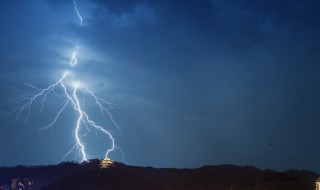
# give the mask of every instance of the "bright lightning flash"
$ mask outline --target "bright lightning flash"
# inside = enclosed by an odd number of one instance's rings
[[[80,91],[85,94],[99,107],[100,111],[105,118],[107,116],[121,133],[119,126],[115,121],[109,109],[114,109],[114,104],[97,97],[93,92],[84,87],[78,82],[73,82],[73,85],[67,85],[66,80],[74,78],[70,76],[70,72],[64,72],[61,78],[57,81],[46,88],[42,89],[29,84],[27,85],[36,90],[40,92],[30,97],[24,97],[19,99],[18,102],[22,105],[15,108],[11,113],[15,113],[17,116],[17,120],[23,112],[27,112],[27,121],[31,113],[31,108],[33,104],[37,101],[41,101],[41,107],[40,112],[44,109],[47,98],[50,93],[52,93],[57,96],[59,95],[58,90],[59,89],[63,91],[64,102],[54,118],[49,124],[41,128],[42,131],[46,131],[50,128],[52,128],[68,105],[70,105],[77,114],[78,116],[76,123],[74,132],[75,140],[75,144],[71,150],[62,158],[64,158],[74,151],[77,150],[81,155],[81,162],[88,161],[88,155],[86,151],[86,147],[81,138],[81,129],[85,128],[88,132],[93,130],[101,133],[110,140],[111,144],[107,150],[105,154],[105,158],[107,159],[112,151],[117,150],[122,154],[122,158],[125,163],[124,154],[121,148],[115,144],[115,140],[110,131],[106,130],[102,126],[98,125],[91,119],[89,115],[84,109],[80,103],[78,93]],[[77,64],[77,53],[78,52],[74,51],[71,56],[69,63],[72,68]],[[75,10],[80,21],[81,26],[83,19],[78,9],[77,2],[73,0]]]
[[[86,88],[82,89],[82,88],[79,82],[74,82],[71,88],[67,86],[65,82],[71,74],[69,72],[65,72],[61,78],[56,82],[44,89],[35,88],[41,91],[33,96],[29,97],[22,98],[21,101],[24,101],[24,104],[14,109],[11,113],[17,113],[17,119],[23,111],[28,111],[28,118],[31,113],[31,107],[36,100],[41,101],[42,105],[46,101],[47,97],[50,92],[56,92],[59,87],[63,90],[63,95],[65,98],[65,102],[60,109],[51,123],[40,129],[45,131],[53,126],[57,121],[61,114],[69,104],[77,112],[78,116],[74,132],[75,140],[75,145],[72,149],[76,148],[81,154],[81,161],[88,161],[88,156],[86,152],[86,148],[84,144],[81,139],[80,129],[86,126],[85,130],[94,130],[101,133],[107,137],[111,142],[111,146],[107,150],[105,154],[105,158],[109,158],[109,153],[117,149],[121,152],[123,159],[123,152],[120,147],[116,146],[115,140],[110,132],[101,126],[97,125],[94,121],[90,119],[89,115],[82,107],[80,103],[78,95],[78,91],[81,91],[91,97],[99,108],[101,112],[104,116],[108,116],[115,126],[119,129],[111,114],[109,109],[115,108],[113,104],[106,101],[97,97],[94,93]],[[72,152],[70,149],[66,156]],[[126,162],[125,160],[122,161]]]

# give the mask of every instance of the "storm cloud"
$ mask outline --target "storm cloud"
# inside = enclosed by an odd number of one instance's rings
[[[122,130],[122,135],[114,131],[130,165],[149,165],[157,167],[194,167],[203,165],[228,163],[280,170],[292,168],[316,170],[319,166],[320,155],[317,149],[319,142],[317,135],[320,131],[320,85],[319,64],[320,2],[315,0],[290,0],[279,1],[229,0],[225,1],[213,0],[78,0],[78,6],[84,17],[84,24],[80,27],[74,13],[72,1],[67,0],[51,1],[0,1],[1,24],[0,39],[0,75],[2,88],[0,92],[2,111],[7,111],[16,105],[9,99],[33,92],[22,84],[28,83],[44,87],[57,79],[64,70],[69,69],[67,64],[70,54],[76,47],[79,51],[79,65],[74,70],[78,79],[86,83],[102,97],[120,105],[113,113]],[[57,163],[67,149],[66,145],[73,140],[67,135],[72,133],[73,114],[67,113],[51,134],[38,135],[37,130],[45,120],[52,118],[55,106],[48,103],[48,113],[39,121],[34,115],[26,128],[24,121],[14,121],[14,116],[7,114],[1,114],[0,152],[7,156],[0,158],[0,165]],[[21,146],[30,155],[24,158],[22,153],[11,150]],[[54,153],[40,146],[39,142],[53,149]],[[120,160],[117,154],[113,158]]]

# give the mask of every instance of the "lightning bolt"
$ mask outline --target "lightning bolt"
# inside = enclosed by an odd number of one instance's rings
[[[86,130],[95,130],[105,135],[111,142],[111,146],[107,150],[105,154],[105,158],[109,158],[110,153],[115,150],[119,150],[122,156],[123,161],[125,162],[122,149],[116,145],[115,140],[110,131],[106,130],[102,126],[98,125],[90,118],[88,113],[83,109],[80,103],[78,95],[78,91],[81,91],[89,96],[93,98],[96,104],[100,109],[101,113],[107,113],[103,115],[108,115],[110,119],[115,126],[120,130],[119,126],[117,124],[114,120],[111,113],[110,113],[109,109],[114,108],[114,104],[97,97],[94,93],[86,88],[82,88],[79,82],[74,82],[74,84],[70,87],[65,84],[65,81],[70,76],[70,72],[65,72],[61,78],[56,82],[43,89],[29,85],[27,85],[35,89],[40,90],[40,92],[31,97],[26,97],[19,100],[21,102],[25,102],[20,106],[15,108],[11,113],[17,113],[17,119],[21,116],[22,112],[27,111],[27,119],[31,114],[31,107],[35,101],[39,100],[43,104],[47,97],[50,92],[55,92],[56,89],[61,88],[63,91],[63,95],[65,98],[64,102],[54,118],[49,124],[41,128],[40,131],[46,131],[50,128],[52,128],[59,118],[67,106],[70,105],[73,109],[78,115],[74,132],[75,140],[75,145],[72,149],[76,148],[81,155],[81,162],[88,161],[85,144],[82,142],[81,138],[80,129],[86,126],[90,127]],[[71,150],[63,157],[65,157],[73,151]],[[110,107],[105,107],[108,105]]]
[[[83,19],[83,18],[80,13],[78,9],[78,8],[77,4],[75,0],[73,0],[74,5],[74,9],[80,21],[80,25],[82,25]]]
[[[92,100],[98,107],[103,116],[110,119],[114,126],[121,132],[119,125],[115,121],[109,109],[115,108],[115,105],[96,96],[92,91],[85,87],[79,82],[74,80],[74,78],[70,72],[64,72],[62,76],[54,83],[45,88],[39,88],[29,84],[26,85],[39,92],[29,97],[20,97],[17,102],[21,105],[11,111],[11,113],[16,114],[16,120],[25,112],[27,113],[26,120],[27,121],[31,114],[31,109],[36,100],[41,103],[40,113],[45,107],[45,103],[49,94],[53,93],[56,96],[61,96],[65,98],[60,108],[54,118],[45,126],[39,129],[44,132],[53,127],[67,107],[71,106],[77,115],[78,115],[74,129],[75,145],[64,155],[63,159],[73,152],[75,151],[81,155],[81,162],[88,162],[89,157],[86,151],[87,148],[81,138],[83,136],[81,132],[84,128],[87,132],[92,131],[100,132],[111,142],[105,153],[105,158],[109,158],[110,153],[117,149],[121,153],[123,162],[127,163],[124,158],[124,154],[121,148],[116,144],[112,133],[101,126],[96,124],[82,106],[79,100],[78,93],[80,91]],[[74,50],[69,61],[69,65],[73,67],[77,65],[77,52]],[[78,10],[76,1],[73,0],[75,10],[80,21],[80,25],[82,24],[83,18]],[[69,80],[72,80],[72,85],[67,85]],[[61,89],[63,93],[61,94]]]

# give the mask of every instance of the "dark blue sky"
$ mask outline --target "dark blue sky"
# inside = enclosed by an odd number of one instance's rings
[[[72,147],[74,139],[72,135],[76,116],[71,107],[67,108],[53,129],[44,134],[37,132],[53,118],[62,100],[48,97],[45,111],[39,113],[39,102],[32,107],[32,114],[26,125],[25,114],[16,121],[15,115],[5,114],[16,106],[15,98],[36,93],[23,83],[28,83],[43,88],[56,81],[64,70],[69,69],[68,62],[73,49],[77,49],[79,63],[73,71],[76,79],[84,83],[100,97],[120,105],[111,111],[122,130],[121,134],[88,105],[87,109],[94,117],[98,123],[109,128],[122,148],[129,164],[159,167],[195,167],[211,164],[224,164],[251,165],[261,168],[284,170],[291,168],[308,169],[320,172],[320,153],[319,149],[320,117],[320,2],[316,0],[164,0],[77,0],[78,8],[84,18],[83,26],[79,26],[79,21],[74,11],[72,0],[1,0],[0,5],[0,102],[1,108],[0,121],[0,165],[34,164],[47,164],[58,163],[66,152]],[[103,157],[105,142],[98,136],[87,142],[92,158]],[[111,158],[120,161],[120,154],[114,153]],[[71,154],[66,160],[76,159],[76,155]]]

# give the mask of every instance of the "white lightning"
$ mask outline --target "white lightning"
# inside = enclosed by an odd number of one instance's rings
[[[83,18],[80,13],[78,9],[78,8],[77,4],[75,0],[73,0],[74,5],[74,9],[80,21],[80,25],[82,25],[83,19]]]
[[[106,101],[94,95],[94,93],[86,88],[85,87],[85,92],[87,92],[94,100],[97,105],[98,105],[101,112],[104,117],[107,115],[110,119],[114,125],[114,127],[115,125],[120,132],[121,132],[121,130],[119,126],[115,121],[113,118],[112,114],[110,113],[109,109],[113,109],[114,108],[114,104]],[[109,107],[106,107],[107,106]]]
[[[47,96],[50,91],[54,91],[55,87],[58,86],[67,75],[67,73],[64,73],[62,77],[56,83],[52,84],[46,88],[41,90],[39,93],[31,97],[26,97],[21,99],[21,101],[23,100],[27,100],[27,102],[21,106],[18,107],[13,110],[12,113],[17,112],[17,116],[16,119],[18,119],[22,112],[26,110],[28,110],[28,114],[27,119],[28,119],[31,113],[31,106],[34,102],[37,99],[41,97],[46,99]]]
[[[42,89],[29,85],[27,85],[33,88],[33,89],[40,90],[40,92],[29,98],[21,98],[20,101],[24,102],[24,104],[14,109],[11,113],[17,113],[17,119],[24,111],[28,111],[28,118],[31,113],[31,107],[35,101],[39,100],[43,104],[43,100],[47,99],[49,92],[55,92],[56,88],[60,88],[63,90],[63,94],[65,98],[65,101],[60,109],[57,113],[53,120],[47,125],[41,128],[40,131],[46,131],[50,128],[52,128],[59,118],[67,106],[70,105],[78,115],[76,123],[74,132],[75,140],[75,144],[71,150],[62,158],[64,158],[72,152],[76,148],[81,155],[81,162],[85,162],[88,161],[88,156],[86,152],[86,148],[84,144],[81,139],[81,134],[80,130],[85,126],[90,127],[85,130],[94,130],[101,133],[107,137],[110,141],[110,148],[108,148],[105,154],[105,158],[108,158],[110,153],[115,150],[119,150],[122,155],[122,160],[126,163],[122,149],[116,145],[115,140],[112,135],[111,132],[105,129],[101,126],[96,124],[93,120],[90,119],[89,115],[82,107],[79,100],[77,92],[81,91],[89,96],[94,98],[95,102],[100,109],[101,112],[106,112],[113,124],[120,130],[119,127],[114,120],[110,112],[106,106],[113,107],[113,104],[106,101],[102,99],[97,97],[94,93],[86,88],[82,89],[79,84],[79,82],[75,82],[71,87],[67,86],[65,82],[69,76],[69,72],[65,72],[61,78],[56,82],[44,89]]]
[[[115,144],[115,140],[110,131],[95,123],[81,105],[78,96],[78,91],[82,91],[82,93],[87,95],[99,108],[104,117],[109,119],[117,129],[121,132],[119,125],[115,121],[110,111],[115,105],[98,97],[90,90],[85,87],[82,87],[79,82],[74,81],[73,77],[70,76],[70,72],[64,72],[60,79],[46,88],[42,89],[26,83],[26,85],[39,92],[29,97],[21,97],[17,99],[17,103],[22,104],[11,111],[11,113],[16,113],[16,120],[20,117],[22,113],[27,112],[26,122],[31,114],[31,108],[36,101],[41,102],[40,113],[44,110],[46,101],[50,93],[55,95],[64,97],[64,100],[60,108],[55,116],[50,123],[40,129],[40,131],[46,132],[47,130],[52,128],[57,122],[61,115],[66,109],[70,105],[77,114],[78,115],[74,129],[75,145],[67,152],[63,158],[64,159],[75,150],[81,155],[81,162],[87,162],[89,157],[86,151],[87,148],[80,137],[85,136],[86,135],[81,133],[83,127],[88,132],[93,130],[102,134],[110,140],[110,144],[106,150],[105,158],[108,158],[110,153],[115,150],[117,150],[121,153],[123,162],[127,163],[124,158],[124,154],[121,148]],[[77,55],[77,51],[74,51],[69,61],[69,64],[72,68],[78,64]],[[83,19],[78,9],[77,2],[73,0],[75,11],[82,25]],[[68,85],[67,80],[73,80],[73,85]],[[61,91],[61,88],[63,92],[62,94],[57,93]]]

